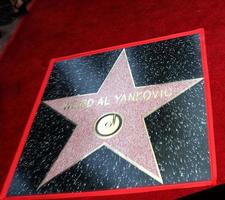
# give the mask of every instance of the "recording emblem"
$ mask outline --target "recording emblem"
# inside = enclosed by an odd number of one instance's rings
[[[120,115],[115,113],[110,113],[102,116],[98,119],[95,125],[95,131],[97,134],[99,136],[107,138],[108,136],[112,136],[118,133],[122,125],[122,119]]]

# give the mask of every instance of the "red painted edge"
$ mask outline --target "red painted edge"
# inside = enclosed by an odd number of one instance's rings
[[[216,185],[217,177],[216,157],[215,146],[214,130],[213,125],[213,117],[212,102],[211,97],[210,84],[208,68],[207,59],[207,55],[205,41],[205,36],[204,29],[200,29],[200,42],[202,59],[203,71],[205,90],[206,101],[206,105],[208,128],[208,138],[210,157],[211,167],[211,171],[212,181],[213,185]]]
[[[90,51],[86,52],[58,58],[53,58],[50,62],[46,74],[42,83],[26,126],[17,150],[11,166],[9,170],[8,176],[7,176],[1,192],[0,198],[15,199],[36,199],[43,198],[41,199],[63,198],[93,196],[103,196],[123,194],[140,193],[144,192],[186,188],[197,187],[210,186],[215,185],[217,180],[216,159],[215,150],[214,135],[213,124],[212,109],[209,78],[207,62],[206,54],[205,39],[204,28],[194,30],[170,35],[137,42],[134,42],[102,49]],[[19,196],[7,197],[7,193],[15,171],[31,128],[34,119],[37,111],[41,102],[42,97],[48,82],[51,73],[55,62],[61,61],[67,59],[71,59],[79,57],[84,56],[111,51],[116,49],[125,48],[133,46],[156,42],[195,34],[200,34],[200,41],[203,73],[205,82],[206,107],[208,127],[208,141],[210,156],[211,176],[211,180],[207,181],[174,184],[157,186],[152,186],[132,188],[107,190],[91,192],[64,193],[56,194],[34,195],[23,196]]]

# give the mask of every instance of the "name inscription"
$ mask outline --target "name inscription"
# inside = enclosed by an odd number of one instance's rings
[[[67,103],[64,104],[64,110],[75,109],[89,108],[95,106],[106,106],[114,104],[123,104],[131,102],[144,102],[149,101],[153,99],[169,97],[173,94],[173,92],[171,88],[166,88],[168,89],[160,90],[151,90],[139,91],[132,93],[125,94],[121,94],[113,96],[108,97],[108,96],[98,98],[100,99],[96,99],[90,98],[84,99],[78,102],[78,101],[71,102]]]

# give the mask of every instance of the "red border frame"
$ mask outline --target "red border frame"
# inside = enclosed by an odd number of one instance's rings
[[[45,199],[78,197],[97,196],[115,195],[122,194],[140,193],[143,192],[164,190],[197,187],[216,185],[217,176],[216,163],[215,147],[214,138],[213,123],[211,98],[209,78],[207,62],[206,53],[205,38],[204,29],[200,28],[192,31],[184,32],[142,41],[129,43],[101,49],[86,52],[58,58],[51,59],[45,76],[38,94],[33,107],[17,150],[8,174],[7,176],[0,195],[0,198],[15,199],[37,199],[41,198]],[[207,181],[173,184],[157,186],[148,186],[135,188],[106,190],[100,191],[82,192],[74,193],[44,194],[39,195],[17,196],[7,197],[7,193],[21,155],[28,136],[36,113],[38,109],[41,102],[42,97],[46,87],[51,73],[55,62],[61,61],[67,59],[69,59],[110,51],[117,49],[123,48],[161,41],[175,38],[185,36],[192,35],[195,34],[200,34],[200,41],[202,61],[203,74],[205,82],[206,110],[207,114],[208,130],[208,140],[210,156],[211,176],[211,180]]]

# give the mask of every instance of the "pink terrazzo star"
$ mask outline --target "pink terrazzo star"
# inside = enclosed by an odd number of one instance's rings
[[[202,80],[201,78],[148,86],[136,87],[133,80],[125,50],[123,50],[117,59],[108,75],[102,84],[97,93],[67,97],[43,102],[77,125],[69,140],[60,153],[58,157],[41,183],[39,187],[46,183],[56,176],[68,169],[101,147],[105,146],[123,158],[154,179],[163,184],[163,182],[151,142],[147,130],[144,119],[146,117],[190,88]],[[108,113],[117,113],[122,119],[122,125],[119,131],[115,134],[109,137],[102,138],[97,136],[95,129],[96,123],[99,118]]]

